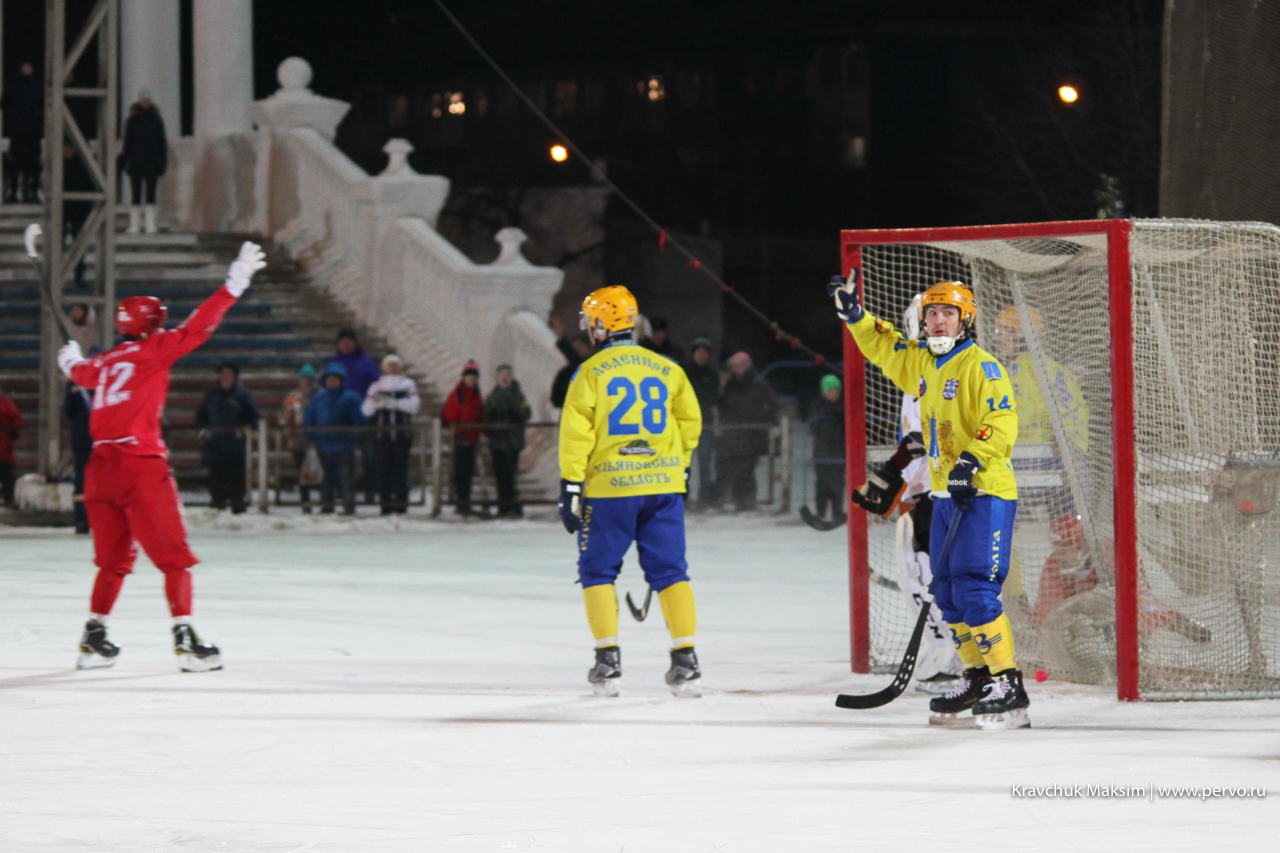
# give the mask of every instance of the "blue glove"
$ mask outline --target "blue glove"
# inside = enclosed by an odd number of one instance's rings
[[[561,479],[558,507],[561,520],[568,533],[575,534],[581,526],[580,509],[583,483]]]
[[[978,489],[972,484],[974,476],[981,465],[977,458],[966,451],[961,453],[948,478],[947,488],[957,510],[963,512],[977,496]]]
[[[864,312],[859,296],[859,287],[858,282],[861,271],[855,269],[853,281],[849,282],[844,276],[833,276],[827,286],[828,295],[835,299],[837,307],[837,314],[844,322],[852,324],[862,319]]]

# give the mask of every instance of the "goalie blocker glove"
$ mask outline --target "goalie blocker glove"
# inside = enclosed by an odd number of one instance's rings
[[[924,455],[925,450],[920,432],[913,432],[904,436],[899,443],[898,449],[890,459],[873,468],[866,483],[851,495],[851,501],[867,512],[887,517],[892,511],[905,488],[902,473],[911,461]]]
[[[852,324],[861,320],[864,315],[864,310],[859,297],[858,279],[860,274],[860,270],[854,270],[852,282],[842,276],[833,276],[827,285],[828,295],[834,298],[837,308],[837,314],[845,323]]]
[[[580,509],[583,483],[561,479],[558,509],[562,523],[569,534],[575,534],[581,527]]]
[[[981,464],[976,457],[966,451],[961,453],[948,478],[947,488],[957,510],[964,511],[977,496],[978,490],[973,484],[974,477]]]
[[[851,494],[851,501],[869,513],[887,517],[892,511],[905,487],[901,471],[887,461],[871,469],[867,482]]]

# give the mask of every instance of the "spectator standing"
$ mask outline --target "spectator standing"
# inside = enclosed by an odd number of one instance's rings
[[[13,508],[15,504],[14,483],[14,468],[16,464],[14,445],[21,436],[21,429],[25,424],[24,418],[11,397],[0,391],[0,497],[4,507]]]
[[[845,418],[842,382],[835,374],[827,374],[822,377],[820,384],[822,396],[817,412],[808,424],[813,441],[813,462],[815,477],[815,511],[818,518],[826,517],[828,506],[832,520],[845,518]]]
[[[669,339],[668,322],[664,317],[654,317],[649,319],[650,335],[640,342],[642,346],[666,357],[679,364],[683,359],[682,351]]]
[[[500,365],[495,373],[496,385],[486,398],[483,419],[492,425],[511,425],[504,428],[494,428],[489,431],[489,442],[498,493],[498,516],[503,517],[521,517],[523,513],[517,492],[517,479],[519,456],[525,445],[525,424],[531,419],[531,408],[509,365]]]
[[[363,401],[371,384],[379,378],[380,372],[377,361],[362,348],[355,329],[343,328],[338,332],[336,352],[331,361],[342,364],[346,370],[346,388],[354,392]],[[357,444],[361,458],[361,469],[355,485],[356,491],[364,491],[366,502],[373,504],[376,486],[376,475],[374,461],[374,447],[371,434],[366,433],[359,436]]]
[[[73,503],[76,534],[88,534],[90,530],[84,499],[85,470],[93,449],[93,441],[90,429],[90,415],[92,407],[92,397],[89,391],[68,380],[64,397],[63,412],[70,429],[70,445],[73,453],[74,469]]]
[[[484,401],[479,391],[479,367],[472,360],[464,366],[460,381],[450,393],[443,408],[442,423],[446,426],[453,426],[482,423],[484,416]],[[464,516],[471,514],[470,494],[475,465],[476,451],[482,433],[479,428],[454,429],[453,450],[453,475],[457,513]]]
[[[130,177],[131,195],[129,234],[138,234],[145,214],[145,231],[149,234],[157,233],[156,208],[156,188],[159,178],[166,172],[168,159],[167,139],[163,120],[150,90],[145,88],[138,93],[138,100],[131,106],[125,122],[123,137],[122,159],[124,170]]]
[[[257,431],[260,414],[250,392],[239,381],[239,367],[229,362],[225,362],[217,367],[217,384],[209,390],[196,414],[196,422],[205,437],[202,460],[209,472],[209,488],[212,508],[220,510],[229,507],[236,514],[244,513],[246,506],[246,473],[247,459],[244,429]]]
[[[72,336],[86,353],[98,348],[98,331],[96,321],[96,311],[84,303],[74,303],[67,315]]]
[[[708,338],[697,338],[693,342],[689,361],[684,364],[683,368],[696,396],[702,415],[704,427],[701,438],[694,455],[698,476],[697,502],[701,507],[708,504],[713,500],[715,482],[713,466],[716,443],[714,430],[708,427],[715,421],[715,412],[719,401],[721,381],[720,374],[711,360],[712,344]]]
[[[311,483],[305,481],[303,472],[308,448],[308,443],[300,428],[303,424],[306,407],[315,391],[317,373],[311,364],[305,364],[298,370],[298,385],[285,397],[279,417],[279,423],[283,430],[284,445],[293,457],[298,473],[298,484],[300,501],[304,513],[311,513]]]
[[[592,354],[592,348],[588,337],[581,332],[572,336],[564,337],[557,340],[557,347],[565,357],[568,363],[559,370],[554,378],[550,396],[551,406],[562,410],[570,383],[579,366]]]
[[[0,106],[3,112],[5,134],[9,139],[9,186],[6,199],[16,203],[34,203],[38,201],[41,167],[41,147],[44,135],[44,95],[42,79],[35,74],[35,66],[30,62],[23,62],[17,76],[9,80],[5,87]]]
[[[382,515],[408,512],[408,475],[409,457],[412,440],[411,420],[420,409],[420,398],[416,385],[411,378],[403,374],[403,361],[398,355],[388,354],[381,362],[382,376],[371,384],[362,405],[362,412],[376,428],[373,433],[375,467]]]
[[[341,491],[344,515],[356,515],[353,479],[354,448],[360,436],[351,430],[306,431],[306,437],[316,447],[324,472],[321,488],[321,513],[334,513],[335,487]],[[347,373],[345,366],[334,360],[326,365],[321,376],[321,387],[307,404],[304,416],[304,426],[321,427],[361,426],[367,422],[361,410],[362,400],[358,394],[346,387]]]
[[[757,489],[755,473],[759,457],[769,452],[769,439],[764,429],[730,428],[719,437],[717,444],[717,493],[722,501],[727,495],[740,510],[752,510],[756,507]],[[730,375],[722,390],[719,409],[721,423],[727,426],[742,425],[770,426],[777,423],[779,404],[772,389],[755,371],[751,358],[746,352],[738,352],[729,359]]]

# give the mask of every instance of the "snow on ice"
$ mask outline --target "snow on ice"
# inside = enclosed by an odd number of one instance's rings
[[[692,520],[688,543],[700,618],[698,649],[705,673],[702,700],[673,699],[663,684],[667,638],[658,609],[643,625],[622,614],[623,696],[595,699],[584,678],[593,655],[573,569],[573,542],[552,519],[489,523],[194,514],[190,519],[197,554],[195,626],[223,650],[224,672],[180,675],[173,660],[160,576],[144,558],[126,585],[109,630],[123,651],[114,669],[78,673],[72,667],[93,573],[90,542],[62,531],[0,528],[1,755],[0,851],[248,851],[374,853],[441,850],[622,851],[644,853],[885,850],[1268,850],[1280,828],[1275,788],[1280,759],[1280,704],[1272,701],[1122,705],[1104,688],[1031,681],[1033,730],[1005,732],[928,728],[925,696],[910,690],[887,708],[857,713],[834,708],[835,693],[879,689],[890,677],[849,675],[844,536],[762,516]],[[631,556],[618,590],[643,593],[644,584]]]

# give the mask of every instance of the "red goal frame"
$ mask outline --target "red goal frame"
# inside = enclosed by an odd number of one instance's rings
[[[912,229],[846,230],[841,232],[842,274],[862,269],[861,251],[863,246],[966,240],[1034,238],[1064,238],[1087,235],[1107,236],[1110,344],[1116,605],[1117,697],[1123,701],[1138,701],[1138,557],[1136,527],[1136,472],[1132,302],[1132,281],[1129,238],[1132,226],[1130,220],[1087,220],[1026,224]],[[851,502],[847,505],[849,562],[851,665],[854,673],[870,673],[869,556],[867,514]],[[850,481],[860,478],[867,466],[866,397],[866,361],[850,335],[842,329],[847,433],[846,455]]]

